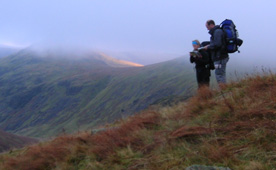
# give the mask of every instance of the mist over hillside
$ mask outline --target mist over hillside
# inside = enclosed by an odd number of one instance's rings
[[[52,48],[36,48],[30,47],[4,58],[0,59],[0,81],[1,85],[0,90],[0,127],[7,131],[23,135],[34,137],[48,137],[59,134],[64,132],[71,133],[75,131],[88,129],[132,115],[154,104],[163,103],[167,104],[176,99],[184,100],[193,95],[197,88],[196,81],[196,75],[193,66],[189,61],[189,57],[186,55],[171,60],[145,66],[132,62],[123,60],[119,60],[100,52],[75,48],[66,49],[58,47]],[[247,66],[236,64],[234,60],[238,61],[240,56],[231,57],[227,68],[228,80],[237,80],[253,72],[254,68]],[[212,75],[211,88],[218,87],[214,77],[214,71],[212,71]]]
[[[0,45],[0,58],[8,56],[17,52],[21,49],[18,48],[15,48],[6,46]]]
[[[4,129],[18,134],[36,137],[47,137],[59,134],[65,130],[68,134],[79,129],[86,129],[119,119],[133,114],[146,108],[157,101],[174,96],[182,96],[183,100],[191,96],[196,88],[192,65],[187,63],[183,57],[177,59],[143,67],[137,67],[136,63],[124,62],[96,52],[90,53],[81,53],[68,51],[44,50],[38,52],[28,48],[8,57],[0,59],[0,81],[1,85],[0,102],[0,127]]]
[[[121,52],[117,51],[117,52],[107,50],[103,50],[105,53],[115,58],[123,60],[131,61],[137,63],[139,63],[145,65],[149,65],[158,63],[171,60],[177,58],[181,56],[183,56],[184,55],[180,53],[178,54],[171,53],[153,52],[148,52],[130,51],[125,51]]]

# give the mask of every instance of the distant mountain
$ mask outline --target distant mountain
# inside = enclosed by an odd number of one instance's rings
[[[45,137],[55,135],[65,131],[66,133],[89,128],[127,116],[138,112],[163,99],[169,98],[169,96],[182,96],[184,99],[189,97],[194,93],[195,87],[195,76],[191,64],[183,57],[170,61],[142,67],[134,67],[139,65],[114,59],[110,57],[97,53],[69,53],[48,51],[43,53],[26,49],[14,55],[0,59],[0,128],[22,135],[36,137]]]
[[[15,53],[19,51],[21,49],[9,47],[0,45],[0,58],[8,56]]]
[[[103,53],[99,53],[101,56],[101,58],[99,58],[107,64],[113,67],[142,67],[143,65],[136,63],[124,60],[120,60],[115,58],[113,58]]]
[[[105,51],[105,53],[114,57],[118,59],[130,61],[138,63],[145,65],[149,65],[158,63],[166,61],[171,60],[180,56],[182,55],[180,54],[169,53],[147,52],[141,52],[133,51],[123,52],[119,52]]]
[[[38,142],[38,140],[26,137],[20,136],[15,135],[10,133],[4,132],[4,131],[0,129],[0,152],[7,151],[11,149],[17,148],[21,148],[27,145],[33,144]]]

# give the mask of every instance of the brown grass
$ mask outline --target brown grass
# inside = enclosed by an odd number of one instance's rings
[[[233,166],[243,164],[236,169],[257,169],[270,167],[275,160],[276,146],[276,125],[275,121],[276,117],[276,79],[274,75],[268,75],[264,77],[258,76],[227,85],[220,90],[212,90],[205,88],[200,89],[197,95],[189,100],[186,104],[179,105],[180,107],[174,110],[168,110],[168,113],[160,113],[156,111],[146,111],[142,114],[138,114],[122,121],[118,126],[92,135],[88,133],[84,133],[77,135],[73,135],[61,136],[50,142],[30,147],[28,149],[17,156],[11,157],[6,156],[2,164],[3,169],[19,169],[23,170],[40,169],[53,169],[59,164],[77,164],[88,156],[93,157],[94,161],[106,168],[105,163],[117,165],[125,161],[126,166],[136,169],[143,168],[153,169],[158,167],[162,169],[171,168],[175,166],[182,167],[186,159],[192,163],[202,162],[210,164],[222,164],[226,166]],[[117,154],[121,150],[125,149],[132,153],[138,152],[143,154],[143,158],[135,159],[131,162],[129,157],[125,160],[120,160]],[[256,153],[260,154],[256,161],[254,161]],[[183,150],[179,151],[179,147],[184,145]],[[185,110],[180,108],[185,106]],[[181,146],[180,142],[185,143]],[[184,155],[182,152],[188,152]]]
[[[7,157],[4,164],[2,168],[7,170],[12,169],[30,170],[37,169],[50,169],[55,167],[56,162],[70,162],[71,160],[70,155],[77,155],[83,153],[84,155],[91,154],[95,154],[98,160],[102,160],[115,153],[116,148],[121,148],[130,145],[134,148],[145,148],[146,147],[141,139],[133,135],[137,131],[144,128],[149,129],[153,128],[160,123],[160,116],[155,112],[148,112],[146,113],[137,115],[132,117],[125,123],[120,127],[104,131],[94,135],[90,135],[89,133],[84,133],[77,136],[63,136],[59,137],[52,141],[46,144],[29,147],[25,152],[15,158],[11,158]]]
[[[204,87],[203,87],[198,90],[196,95],[188,100],[188,103],[184,114],[183,115],[186,119],[187,117],[191,118],[197,116],[204,113],[202,111],[206,108],[211,108],[217,105],[217,104],[213,99],[212,101],[213,97],[217,94],[217,92],[208,88]]]
[[[212,129],[208,128],[200,127],[189,127],[183,126],[185,127],[182,127],[171,133],[171,137],[173,138],[177,138],[192,137],[207,135],[210,135],[212,133]]]
[[[211,161],[209,162],[224,162],[228,159],[232,159],[233,158],[233,154],[232,153],[229,149],[229,148],[225,146],[221,146],[215,143],[210,143],[204,142],[204,143],[200,149],[201,154],[203,155]]]
[[[143,128],[152,128],[157,125],[158,125],[160,120],[160,116],[155,112],[149,112],[146,114],[142,114],[134,116],[128,121],[118,128],[117,128],[110,130],[105,131],[101,133],[97,134],[92,137],[93,145],[93,147],[92,152],[99,156],[100,160],[105,158],[114,152],[117,147],[126,147],[127,145],[131,145],[132,147],[137,149],[138,148],[143,147],[143,142],[139,137],[132,135],[136,132],[135,131],[139,130]]]

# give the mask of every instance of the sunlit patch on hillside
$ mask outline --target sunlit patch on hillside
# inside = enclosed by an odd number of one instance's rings
[[[103,53],[100,53],[100,54],[104,59],[104,60],[108,65],[122,67],[141,67],[145,66],[137,63],[134,63],[129,61],[121,60],[114,58],[111,57]]]

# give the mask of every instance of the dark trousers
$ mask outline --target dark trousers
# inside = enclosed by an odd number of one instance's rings
[[[202,87],[203,86],[209,86],[210,82],[210,69],[203,67],[199,67],[201,68],[196,68],[196,75],[198,84],[198,88]]]

